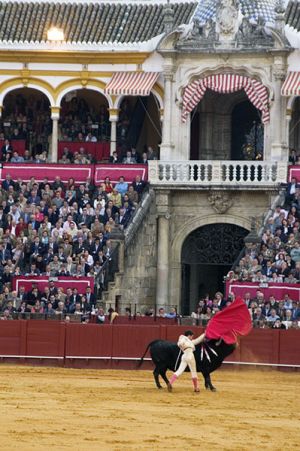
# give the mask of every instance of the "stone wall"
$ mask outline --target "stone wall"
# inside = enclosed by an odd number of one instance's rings
[[[153,307],[157,301],[157,307],[164,305],[168,310],[168,306],[177,306],[180,312],[181,294],[181,252],[184,241],[191,232],[204,225],[220,223],[234,224],[250,231],[252,217],[256,217],[257,229],[262,225],[263,216],[267,213],[274,198],[278,193],[274,191],[237,189],[226,190],[192,189],[167,189],[157,188],[149,210],[135,236],[125,251],[124,260],[124,271],[117,274],[114,283],[110,284],[110,288],[105,297],[106,305],[115,305],[116,296],[122,311],[131,304],[133,312],[135,303],[138,310],[143,313],[147,307]],[[158,228],[162,225],[168,232],[161,234]]]
[[[125,250],[124,261],[124,272],[120,273],[115,276],[115,281],[110,287],[109,293],[106,294],[105,300],[107,305],[111,303],[114,307],[116,296],[119,296],[119,309],[121,306],[121,313],[127,307],[131,306],[133,312],[134,310],[134,304],[137,304],[137,311],[144,312],[147,307],[151,307],[155,306],[156,288],[157,234],[157,225],[155,201],[152,201],[151,206],[141,226],[137,232],[134,238]]]

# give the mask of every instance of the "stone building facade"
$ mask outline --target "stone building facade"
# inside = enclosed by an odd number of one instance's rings
[[[250,232],[252,217],[256,217],[259,224],[279,192],[280,185],[287,181],[288,152],[291,146],[300,152],[300,33],[299,24],[300,10],[298,1],[263,0],[252,2],[232,0],[191,1],[185,0],[130,0],[123,2],[100,0],[92,2],[66,0],[62,3],[42,0],[8,0],[1,3],[0,46],[0,111],[4,118],[7,95],[15,91],[29,88],[43,94],[49,103],[52,121],[51,156],[53,162],[57,161],[58,124],[63,97],[75,91],[89,91],[100,93],[109,112],[111,152],[116,149],[116,129],[121,103],[125,96],[154,95],[163,135],[159,144],[160,160],[149,163],[149,179],[154,198],[129,244],[125,246],[125,264],[106,297],[107,303],[114,303],[116,296],[121,296],[124,304],[137,303],[140,307],[170,305],[182,308],[183,272],[182,254],[185,241],[194,231],[208,225],[229,224]],[[131,90],[125,82],[117,91],[113,81],[119,76],[127,80],[136,75],[142,85],[141,91]],[[191,295],[186,302],[191,309],[199,293],[196,286],[197,276],[193,268]],[[47,33],[52,26],[58,27],[64,36],[62,40],[48,40]],[[241,152],[241,127],[248,140]],[[145,83],[154,72],[153,83],[145,90]]]

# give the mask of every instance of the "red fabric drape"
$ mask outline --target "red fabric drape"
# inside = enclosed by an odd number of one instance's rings
[[[244,301],[240,298],[237,298],[232,304],[216,314],[209,322],[204,335],[209,339],[217,339],[221,338],[228,344],[236,343],[238,335],[246,335],[252,330],[252,321],[247,307]]]
[[[188,115],[202,99],[207,88],[219,93],[232,93],[243,89],[248,97],[249,101],[262,113],[262,122],[265,123],[269,122],[270,116],[268,98],[268,90],[262,83],[254,79],[244,76],[232,74],[217,74],[193,81],[184,89],[182,115],[182,121],[186,122]]]

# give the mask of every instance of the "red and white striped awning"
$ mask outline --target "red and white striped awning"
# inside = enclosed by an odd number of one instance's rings
[[[283,84],[281,92],[282,96],[299,96],[300,94],[300,72],[289,72]]]
[[[113,75],[111,79],[106,86],[104,92],[111,95],[121,95],[142,96],[146,96],[150,95],[151,90],[157,79],[160,73],[154,72],[118,72]]]
[[[268,90],[263,84],[256,80],[248,77],[234,74],[218,74],[199,79],[194,81],[184,89],[183,100],[183,105],[181,117],[183,122],[186,122],[188,115],[202,99],[207,89],[210,89],[219,93],[223,93],[225,94],[235,92],[243,89],[251,102],[262,114],[262,122],[264,123],[268,122],[270,118],[269,105],[268,101],[269,97]]]

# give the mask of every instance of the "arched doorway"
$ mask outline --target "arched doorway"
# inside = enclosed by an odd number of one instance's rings
[[[245,160],[262,159],[263,154],[264,136],[264,131],[260,116],[258,111],[249,100],[242,101],[234,107],[232,112],[231,145],[231,160]]]
[[[207,89],[203,98],[191,113],[191,125],[190,160],[233,160],[254,159],[258,153],[263,153],[263,126],[261,122],[261,114],[252,104],[243,90],[227,94],[221,94]],[[243,151],[244,146],[249,142],[255,148],[253,154],[249,155]]]
[[[147,146],[151,146],[157,153],[161,139],[161,128],[159,106],[157,99],[151,92],[150,95],[145,97],[139,96],[125,96],[120,104],[119,119],[117,126],[117,142],[121,153],[126,153],[126,149],[135,148],[140,156],[145,151]]]
[[[52,130],[52,126],[50,106],[49,100],[45,94],[36,89],[23,87],[11,91],[4,97],[3,104],[3,111],[0,123],[1,125],[1,133],[7,138],[13,141],[25,141],[25,148],[31,151],[33,155],[39,154],[43,151],[49,151],[49,140]]]
[[[110,127],[108,107],[109,108],[108,102],[105,96],[99,92],[91,89],[76,89],[64,95],[61,101],[60,122],[60,139],[63,141],[76,141],[85,140],[88,134],[94,136],[97,141],[110,141]]]
[[[298,97],[294,100],[293,105],[292,114],[289,129],[289,148],[292,149],[296,150],[297,154],[299,154],[300,150],[300,97]]]
[[[249,232],[245,229],[234,224],[217,223],[198,228],[188,235],[183,244],[181,254],[182,281],[181,304],[181,313],[184,315],[190,315],[200,298],[205,296],[207,293],[211,296],[217,291],[224,291],[224,277],[228,272],[239,255],[244,246],[244,239]]]

